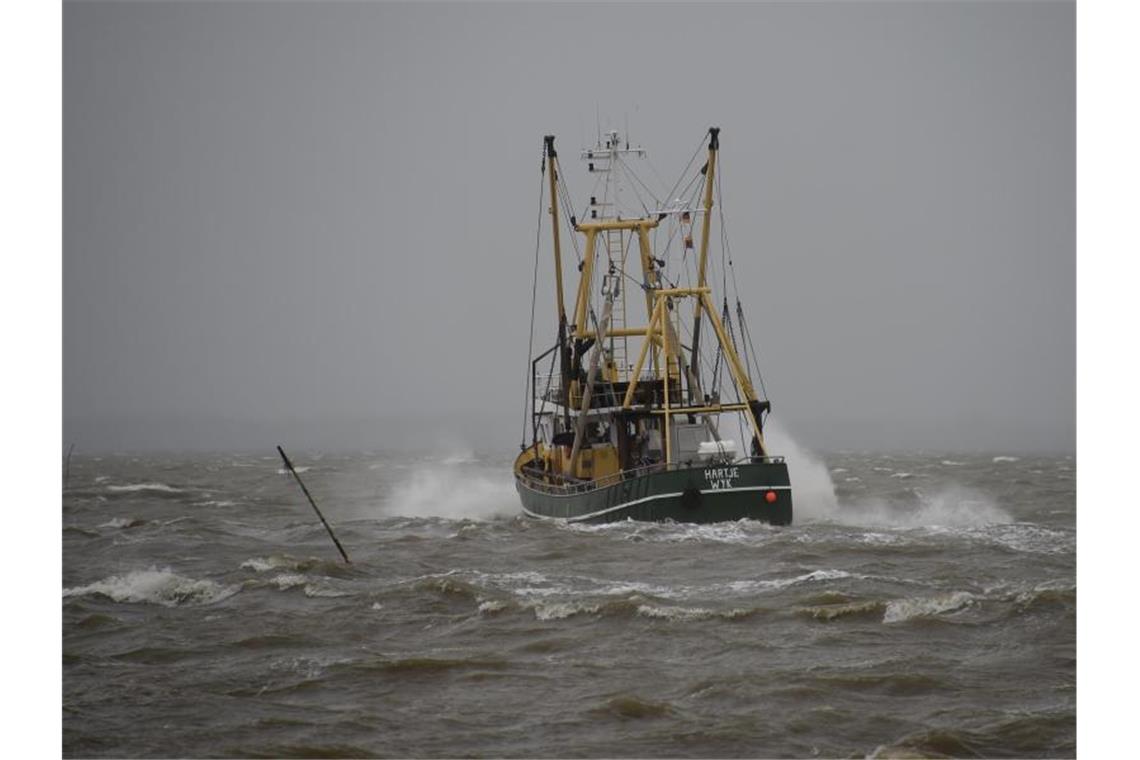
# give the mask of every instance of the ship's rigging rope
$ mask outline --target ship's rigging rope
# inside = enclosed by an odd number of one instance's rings
[[[563,217],[563,223],[567,226],[568,234],[574,248],[579,267],[581,267],[583,259],[574,227],[574,221],[576,218],[571,204],[569,200],[569,193],[567,188],[561,171],[556,171],[556,184],[558,188],[559,201],[562,205]]]
[[[750,360],[755,369],[757,378],[760,384],[763,397],[767,400],[768,396],[762,373],[759,364],[759,360],[752,342],[751,334],[746,321],[739,293],[731,251],[728,240],[726,224],[724,218],[724,206],[723,202],[719,204],[722,239],[722,256],[727,255],[728,270],[732,277],[733,287],[737,310],[738,321],[743,338],[748,342],[745,349],[746,369],[748,369]],[[718,198],[722,196],[721,187],[721,177],[724,172],[719,172],[716,178]],[[724,291],[727,299],[727,285]]]
[[[528,358],[526,368],[522,434],[520,441],[520,449],[525,450],[526,446],[527,416],[526,412],[529,404],[533,415],[533,395],[531,386],[532,372],[534,330],[538,275],[543,206],[545,185],[544,181],[547,155],[544,146],[540,172],[540,194],[538,206],[538,218],[536,226],[536,237],[533,278],[528,349]]]

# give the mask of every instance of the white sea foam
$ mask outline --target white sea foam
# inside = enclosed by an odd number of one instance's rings
[[[1075,536],[1072,532],[1053,529],[1028,523],[1014,523],[985,528],[975,534],[984,539],[991,541],[1014,551],[1038,554],[1069,554],[1075,551]]]
[[[345,596],[346,592],[341,592],[319,583],[314,582],[306,576],[294,573],[284,573],[271,578],[270,582],[282,591],[286,591],[297,588],[301,588],[306,596],[313,597],[338,597]]]
[[[294,466],[295,472],[300,473],[298,474],[307,472],[312,468],[309,466]],[[281,468],[276,471],[278,475],[289,475],[290,471],[286,468]]]
[[[204,605],[218,602],[231,596],[240,590],[240,586],[224,586],[209,580],[197,580],[176,574],[168,568],[159,569],[153,567],[146,570],[138,570],[122,575],[109,577],[86,586],[64,589],[63,597],[70,597],[100,594],[122,603],[152,603],[171,607],[181,605]]]
[[[758,591],[777,590],[798,584],[855,577],[859,578],[864,576],[854,575],[846,571],[835,569],[821,569],[790,578],[764,579],[754,579],[735,581],[725,584],[726,588],[737,594],[748,593]]]
[[[967,592],[959,591],[946,594],[919,598],[908,598],[891,601],[887,605],[883,618],[883,623],[896,623],[922,617],[930,617],[945,613],[958,611],[973,604],[975,597]]]
[[[991,460],[995,463],[1010,462],[1015,462],[1020,461],[1020,458],[1015,456],[996,456]]]
[[[142,524],[142,520],[135,518],[125,518],[117,517],[110,520],[97,526],[103,528],[114,528],[119,529],[132,527]]]
[[[536,619],[543,621],[559,620],[582,614],[596,614],[601,609],[599,604],[586,604],[571,602],[558,602],[560,603],[540,604],[535,606],[534,611]]]
[[[291,559],[279,556],[264,557],[252,558],[240,564],[240,568],[249,569],[259,572],[282,568],[291,568],[296,566],[296,560]]]
[[[965,463],[957,461],[951,460],[941,460],[941,464],[945,466],[960,466]]]
[[[692,608],[674,607],[667,607],[651,605],[638,605],[637,614],[644,617],[682,621],[704,620],[717,616],[716,611],[697,607]]]
[[[308,580],[305,576],[293,573],[285,573],[276,576],[271,579],[272,583],[282,590],[286,590],[305,585]]]
[[[483,600],[478,607],[478,612],[482,614],[492,614],[507,609],[509,605],[505,602],[500,600]]]
[[[160,483],[138,483],[140,484],[117,485],[111,485],[106,487],[108,491],[117,492],[129,492],[156,491],[170,493],[183,493],[185,489],[176,488],[166,484]]]
[[[896,472],[889,476],[893,478],[903,479],[907,479],[913,477],[913,474],[908,472]]]

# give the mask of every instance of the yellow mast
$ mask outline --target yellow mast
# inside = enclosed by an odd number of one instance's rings
[[[550,212],[552,216],[553,244],[555,267],[557,303],[557,314],[561,325],[565,325],[565,314],[563,290],[563,275],[561,262],[560,243],[559,216],[557,192],[557,155],[554,146],[555,135],[548,135],[544,137],[548,167],[551,203]]]
[[[555,135],[546,135],[544,138],[550,189],[553,242],[556,284],[558,329],[558,342],[560,381],[559,387],[564,410],[563,415],[565,425],[569,426],[569,391],[570,356],[567,341],[567,319],[564,305],[563,282],[563,273],[561,261],[559,213],[557,190],[557,174],[558,170],[557,155],[554,145]]]
[[[697,288],[704,288],[706,284],[707,256],[712,215],[713,197],[717,154],[719,146],[719,127],[712,127],[708,130],[710,135],[707,162],[705,167],[706,181],[704,192],[704,219],[702,229],[698,269]],[[699,353],[701,318],[701,311],[699,303],[694,312],[693,343],[691,353],[690,392],[699,393],[699,387],[693,388],[693,381],[699,382]]]

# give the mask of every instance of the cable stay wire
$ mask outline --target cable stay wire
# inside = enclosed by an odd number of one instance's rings
[[[650,217],[650,212],[648,208],[637,189],[636,184],[629,183],[632,191],[638,202],[642,207],[646,218]],[[615,165],[621,168],[626,177],[636,179],[636,178],[623,160],[619,159]]]
[[[688,173],[693,163],[706,143],[707,139],[707,134],[699,142],[693,154],[680,174],[678,180],[670,190],[666,196],[666,203],[672,203],[674,198],[676,197],[677,189]]]
[[[746,350],[746,367],[750,372],[753,367],[764,398],[769,398],[763,376],[760,367],[759,358],[753,343],[750,330],[747,323],[739,294],[739,290],[724,217],[724,206],[721,187],[721,171],[716,178],[718,197],[722,198],[719,205],[722,235],[729,269],[732,278],[734,295],[736,301],[738,322],[743,340],[747,341]]]
[[[619,159],[624,172],[637,184],[640,184],[650,198],[660,207],[662,202],[653,192],[651,188],[640,178],[625,159]],[[643,202],[647,218],[651,213]],[[640,200],[640,195],[635,192]]]
[[[724,245],[728,260],[728,271],[732,276],[732,287],[736,302],[736,321],[740,327],[741,339],[744,344],[744,364],[749,370],[756,369],[756,378],[760,385],[760,391],[764,394],[764,398],[768,399],[768,391],[764,381],[764,373],[760,369],[760,360],[755,345],[752,341],[752,333],[748,326],[748,321],[744,316],[744,308],[740,298],[740,289],[736,281],[736,270],[732,261],[732,248],[728,242],[728,234],[724,219],[724,202],[720,206],[720,228],[724,237]],[[720,178],[717,174],[717,195],[720,195]]]
[[[534,409],[531,382],[533,355],[534,326],[537,295],[537,287],[541,242],[541,223],[544,206],[545,172],[547,155],[544,147],[543,158],[540,169],[540,193],[539,197],[532,288],[532,302],[531,306],[528,351],[528,358],[526,368],[522,434],[520,442],[520,449],[525,450],[527,425],[526,412],[529,403],[533,416]]]
[[[574,216],[572,204],[569,199],[569,192],[561,171],[556,171],[556,186],[558,189],[559,201],[562,208],[563,224],[566,226],[568,235],[572,243],[579,265],[581,265],[583,257],[579,245],[573,220],[578,218]]]

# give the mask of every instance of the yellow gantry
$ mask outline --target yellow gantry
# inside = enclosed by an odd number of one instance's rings
[[[665,395],[663,408],[650,411],[664,416],[664,443],[666,462],[672,463],[671,418],[677,414],[716,414],[729,411],[745,412],[762,451],[764,444],[756,408],[757,397],[745,367],[732,344],[711,298],[711,289],[707,284],[707,263],[717,165],[719,128],[709,129],[708,158],[704,168],[703,223],[701,232],[696,288],[664,287],[652,253],[649,231],[657,228],[663,216],[623,219],[604,219],[579,222],[571,218],[575,231],[583,233],[586,243],[574,305],[568,325],[574,340],[597,339],[596,351],[601,353],[604,339],[618,337],[643,337],[642,343],[622,401],[622,409],[631,409],[646,360],[652,355],[653,376],[663,378]],[[589,329],[591,292],[599,234],[610,231],[628,231],[637,236],[648,322],[645,327],[608,327],[608,308],[598,331]],[[699,343],[702,318],[706,316],[726,357],[730,376],[744,401],[740,403],[693,405],[674,406],[669,387],[675,383],[679,388],[683,374],[687,375],[691,391],[699,394]],[[558,220],[557,183],[557,163],[552,136],[547,136],[547,165],[550,173],[551,213],[554,224],[554,249],[559,318],[565,319]],[[673,321],[679,312],[674,303],[689,298],[694,300],[694,325],[691,364],[686,364]],[[582,436],[580,419],[574,449],[566,466],[573,471]],[[587,386],[579,416],[584,417],[589,407]],[[658,364],[658,350],[665,356],[665,371],[661,373]],[[591,363],[591,376],[596,373],[597,353]],[[573,394],[564,399],[569,405]]]

